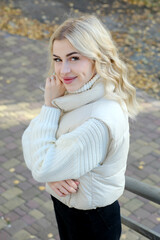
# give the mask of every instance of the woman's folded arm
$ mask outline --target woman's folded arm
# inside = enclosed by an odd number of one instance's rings
[[[50,108],[43,106],[40,114],[36,119],[32,120],[29,126],[25,131],[22,137],[22,142],[24,157],[26,164],[31,171],[34,179],[40,182],[47,182],[63,180],[68,179],[76,179],[95,168],[99,163],[103,162],[107,152],[109,140],[109,135],[107,126],[99,120],[93,118],[88,120],[71,132],[62,135],[56,140],[56,132],[58,127],[58,123],[60,115],[60,110],[55,108]]]

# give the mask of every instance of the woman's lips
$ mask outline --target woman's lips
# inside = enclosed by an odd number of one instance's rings
[[[73,82],[76,78],[77,77],[71,77],[69,78],[63,78],[64,83],[69,84]]]

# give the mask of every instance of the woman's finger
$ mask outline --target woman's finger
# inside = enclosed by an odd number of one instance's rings
[[[61,191],[60,192],[66,195],[70,194],[70,192],[62,186],[60,186],[57,188]]]
[[[71,185],[67,183],[67,181],[66,179],[63,183],[63,187],[65,187],[69,193],[76,193],[78,189],[76,185]]]
[[[67,185],[66,181],[62,180],[64,181],[52,182],[48,183],[48,184],[52,189],[52,190],[56,192],[56,190],[57,190],[66,195],[73,193],[76,193],[76,189],[75,189],[68,184]]]
[[[58,196],[62,197],[66,196],[66,195],[62,193],[59,189],[55,188],[54,191]]]
[[[56,182],[49,182],[48,184],[51,188],[57,195],[63,197],[61,196],[65,196],[65,194],[64,193],[60,191],[59,187],[60,187],[58,183]]]
[[[74,180],[70,179],[66,180],[65,180],[67,184],[71,187],[75,189],[77,189],[77,185]]]
[[[59,190],[65,194],[72,193],[76,193],[76,191],[77,187],[76,189],[71,186],[65,181],[59,181],[58,183],[57,181],[56,187],[59,189],[61,189]]]

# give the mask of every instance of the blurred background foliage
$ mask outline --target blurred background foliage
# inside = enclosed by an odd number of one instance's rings
[[[113,3],[118,8],[111,10],[110,14],[119,14],[118,21],[121,21],[123,26],[127,27],[127,31],[122,29],[116,31],[111,29],[112,35],[120,51],[124,55],[122,56],[128,67],[128,73],[131,83],[136,87],[144,90],[158,99],[160,99],[160,70],[159,66],[160,50],[160,42],[156,39],[152,38],[152,31],[156,28],[158,34],[160,34],[160,30],[156,27],[160,25],[160,0],[122,0],[120,4],[118,0]],[[5,31],[11,34],[15,34],[26,37],[31,39],[48,41],[49,38],[56,28],[57,28],[58,24],[55,18],[51,21],[46,20],[40,21],[24,15],[21,9],[14,6],[14,1],[10,0],[9,2],[3,1],[0,4],[0,30]],[[109,7],[109,1],[104,0],[99,4],[92,6],[88,4],[87,8],[88,12],[92,12],[101,17],[105,16],[106,12],[105,12]],[[74,2],[68,2],[71,11],[78,15],[82,13],[74,6]],[[134,5],[126,10],[127,14],[123,14],[121,7],[124,4]],[[137,12],[137,8],[133,6],[144,7],[143,14]],[[145,22],[145,27],[139,27],[139,24]],[[39,4],[38,0],[34,0],[34,4]],[[43,16],[45,20],[47,16]]]

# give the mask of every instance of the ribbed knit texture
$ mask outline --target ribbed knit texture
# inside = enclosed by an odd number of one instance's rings
[[[44,182],[57,181],[67,179],[76,179],[93,169],[104,160],[106,156],[109,139],[108,129],[104,123],[99,120],[92,118],[71,132],[63,135],[56,139],[56,134],[61,113],[61,109],[43,106],[40,113],[36,118],[32,120],[22,137],[22,144],[25,162],[27,166],[31,171],[34,179],[40,182]],[[98,98],[103,95],[103,85],[100,83],[92,89],[90,89],[99,77],[98,73],[92,80],[80,89],[79,98],[83,96],[88,88],[87,97],[82,99],[81,103],[86,104],[90,101]],[[73,104],[79,106],[76,95],[72,94],[64,97],[63,103],[64,105],[67,99],[73,97],[75,101],[68,101],[67,106],[71,109]],[[62,100],[63,96],[59,99]]]
[[[40,115],[36,119],[32,120],[29,126],[24,133],[22,139],[22,143],[25,161],[28,167],[32,172],[33,178],[39,182],[44,182],[57,181],[67,179],[76,179],[88,172],[95,167],[104,160],[107,152],[108,136],[108,132],[107,128],[104,123],[98,120],[94,119],[90,119],[70,133],[63,135],[56,141],[55,135],[58,125],[59,109],[51,108],[43,106]]]
[[[97,80],[99,79],[100,75],[98,74],[96,74],[90,81],[85,84],[79,89],[73,92],[68,92],[71,94],[80,93],[90,89]]]

